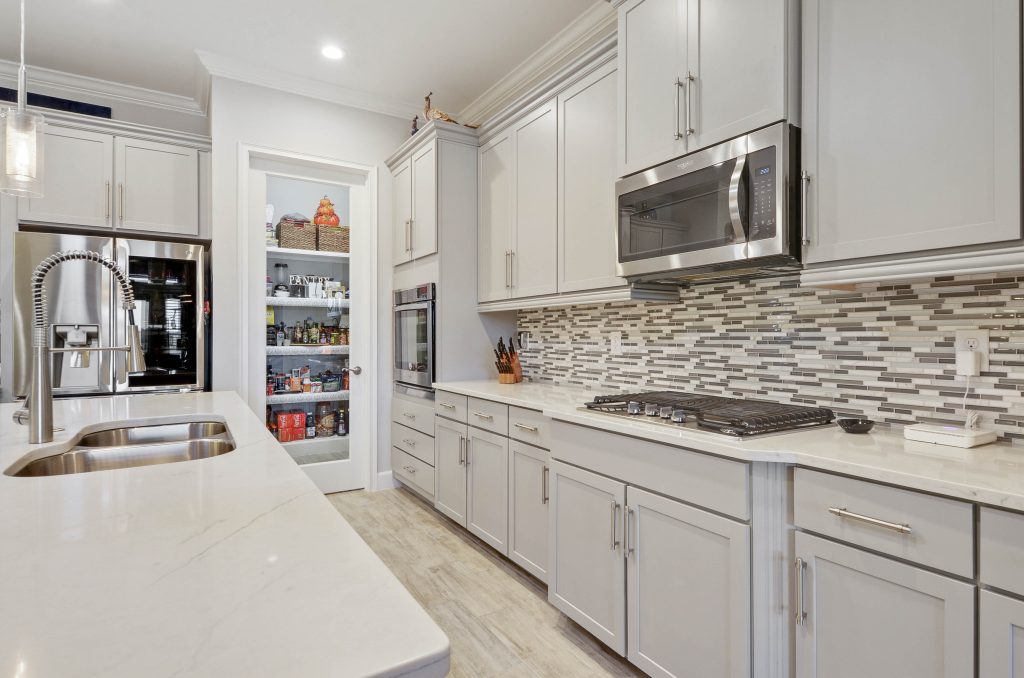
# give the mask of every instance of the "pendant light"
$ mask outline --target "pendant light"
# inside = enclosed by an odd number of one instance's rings
[[[0,110],[0,182],[0,192],[18,196],[39,197],[43,196],[43,133],[45,122],[41,114],[26,110],[25,65],[25,0],[21,0],[20,67],[18,73],[18,105]]]

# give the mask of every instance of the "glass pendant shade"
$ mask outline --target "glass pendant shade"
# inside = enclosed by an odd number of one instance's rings
[[[41,114],[13,107],[0,110],[0,154],[0,192],[27,197],[41,197],[43,193],[44,130],[45,122]]]

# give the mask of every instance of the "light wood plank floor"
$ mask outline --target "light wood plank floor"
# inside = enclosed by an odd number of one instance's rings
[[[640,673],[547,603],[545,587],[443,516],[406,489],[373,492],[357,491],[329,495],[330,501],[410,591],[451,639],[452,678],[528,677],[556,677],[643,676]]]

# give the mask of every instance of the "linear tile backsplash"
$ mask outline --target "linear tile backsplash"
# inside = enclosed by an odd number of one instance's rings
[[[530,332],[530,347],[522,352],[524,374],[529,380],[573,384],[611,391],[667,388],[832,407],[839,414],[863,416],[896,426],[917,422],[961,424],[966,379],[955,374],[954,337],[957,329],[990,329],[989,369],[971,380],[966,407],[981,414],[981,426],[998,430],[1002,438],[1024,444],[1024,279],[1024,273],[949,277],[904,284],[859,285],[851,292],[800,287],[796,276],[753,281],[703,285],[683,290],[680,302],[642,302],[519,311],[518,330]],[[609,346],[614,332],[622,333],[622,354],[613,355]]]

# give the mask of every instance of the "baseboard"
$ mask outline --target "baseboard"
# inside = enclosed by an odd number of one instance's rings
[[[374,490],[380,490],[398,488],[398,483],[394,478],[391,470],[383,472],[378,472],[376,478]]]

